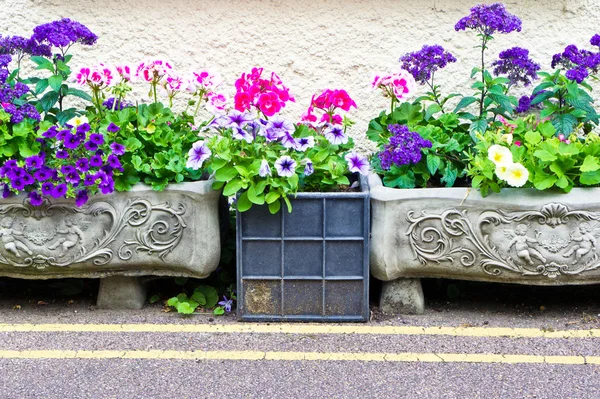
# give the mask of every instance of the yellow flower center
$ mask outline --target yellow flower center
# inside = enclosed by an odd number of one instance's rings
[[[513,175],[516,179],[520,179],[523,175],[521,171],[519,170],[515,170],[514,172],[513,170]]]
[[[503,157],[500,153],[496,153],[494,156],[494,160],[497,162],[500,162],[501,161]]]

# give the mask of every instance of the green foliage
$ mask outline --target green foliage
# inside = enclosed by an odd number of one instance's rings
[[[446,186],[451,187],[455,185],[458,179],[462,179],[465,175],[467,158],[465,151],[471,143],[471,139],[468,133],[468,125],[461,121],[458,114],[453,112],[439,113],[437,117],[433,116],[432,109],[441,111],[441,107],[435,107],[436,102],[424,110],[419,103],[412,103],[404,102],[390,114],[383,112],[376,118],[370,121],[367,136],[378,144],[378,152],[382,150],[389,142],[391,135],[387,127],[392,124],[404,124],[424,138],[432,143],[432,148],[422,148],[422,160],[415,165],[394,165],[388,170],[382,169],[377,156],[372,157],[372,165],[375,171],[383,176],[384,185],[388,187],[405,188]]]
[[[194,313],[199,307],[207,309],[212,309],[217,305],[218,299],[218,294],[215,288],[205,285],[201,285],[195,289],[191,296],[183,293],[171,298],[167,301],[167,305],[176,309],[181,314],[188,315]]]
[[[267,141],[265,137],[258,135],[251,142],[233,137],[233,129],[220,129],[219,134],[213,136],[208,139],[208,146],[212,152],[212,156],[207,162],[207,168],[214,173],[214,189],[223,189],[223,196],[237,196],[237,210],[244,213],[254,205],[268,205],[270,213],[277,213],[283,205],[291,212],[291,204],[289,197],[300,191],[330,191],[349,184],[347,164],[342,155],[353,147],[353,142],[350,138],[347,144],[333,145],[322,135],[316,134],[303,123],[295,126],[294,138],[314,136],[315,145],[303,152],[287,149],[279,140]],[[275,162],[283,156],[290,156],[296,164],[294,174],[288,177],[279,175],[275,169]],[[260,177],[260,170],[264,161],[271,168],[270,173]],[[307,162],[312,162],[314,173],[307,175],[304,172]]]
[[[487,156],[489,148],[493,145],[499,145],[509,148],[512,154],[513,162],[522,164],[529,172],[528,181],[524,187],[532,187],[538,190],[558,189],[564,192],[569,192],[573,187],[584,186],[596,186],[600,184],[600,136],[593,132],[581,137],[574,134],[562,140],[556,136],[556,129],[552,121],[536,122],[536,118],[532,116],[523,120],[517,120],[512,136],[512,144],[508,144],[506,129],[500,129],[494,132],[489,131],[482,135],[470,160],[468,174],[472,179],[472,187],[479,188],[485,197],[491,190],[496,192],[509,184],[505,181],[499,178],[496,173],[496,166]]]
[[[23,158],[37,154],[40,149],[40,143],[36,141],[38,134],[36,131],[36,122],[27,118],[17,124],[10,123],[11,115],[0,108],[0,164],[12,157]]]
[[[126,153],[119,158],[124,166],[124,171],[115,177],[115,186],[118,191],[129,191],[132,186],[140,181],[149,185],[155,190],[162,190],[170,183],[178,183],[191,180],[198,180],[202,175],[202,171],[196,171],[186,167],[186,156],[192,145],[198,138],[197,131],[192,129],[194,118],[184,113],[175,114],[161,103],[142,104],[137,107],[130,107],[114,111],[106,110],[97,124],[97,129],[108,136],[111,141],[115,141],[126,146]],[[121,129],[117,132],[108,132],[107,127],[112,123]],[[98,114],[90,113],[90,119],[98,120]]]

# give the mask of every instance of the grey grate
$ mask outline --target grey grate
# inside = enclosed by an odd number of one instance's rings
[[[277,215],[271,215],[266,206],[255,206],[247,212],[237,214],[238,318],[248,321],[274,321],[278,320],[297,321],[368,321],[369,237],[370,206],[368,185],[365,178],[361,178],[361,191],[344,193],[301,193],[292,201],[293,211],[289,213],[283,208]]]

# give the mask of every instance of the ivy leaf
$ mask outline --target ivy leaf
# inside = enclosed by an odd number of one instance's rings
[[[583,172],[592,172],[597,170],[600,169],[600,164],[597,157],[591,155],[587,155],[584,160],[582,166],[581,164],[580,171]]]

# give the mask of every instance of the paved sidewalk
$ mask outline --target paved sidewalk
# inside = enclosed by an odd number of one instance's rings
[[[464,292],[455,299],[429,291],[426,315],[391,317],[374,310],[372,322],[364,324],[318,324],[238,323],[233,314],[222,317],[200,314],[185,318],[171,312],[166,314],[158,303],[137,311],[116,311],[100,310],[93,306],[92,298],[50,299],[33,296],[0,298],[0,399],[43,398],[269,398],[273,397],[302,398],[593,398],[600,397],[600,307],[594,287],[560,289],[484,286],[474,289],[461,286]]]

